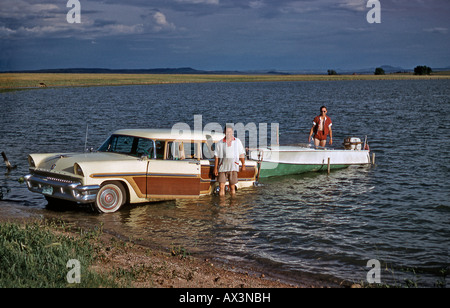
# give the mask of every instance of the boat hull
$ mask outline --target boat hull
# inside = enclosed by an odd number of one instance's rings
[[[327,171],[329,166],[329,170],[346,168],[352,165],[366,165],[371,163],[370,158],[370,152],[367,150],[351,150],[319,149],[306,147],[284,146],[277,147],[249,150],[249,157],[260,162],[259,178],[266,177],[298,174],[308,172]]]

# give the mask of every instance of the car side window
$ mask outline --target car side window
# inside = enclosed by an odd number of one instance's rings
[[[197,143],[185,142],[180,142],[176,141],[178,142],[169,142],[168,145],[168,159],[174,160],[195,159],[199,156],[198,153],[198,148],[199,150]]]
[[[145,156],[149,158],[154,158],[154,141],[149,139],[139,138],[136,151],[136,156],[140,157]]]
[[[214,158],[214,154],[216,143],[208,142],[201,144],[203,145],[203,149],[202,153],[203,155],[203,159],[210,159]]]
[[[183,142],[169,142],[168,145],[168,159],[173,160],[181,160],[185,159],[184,151]]]
[[[164,159],[165,143],[165,141],[161,141],[159,140],[155,142],[156,146],[156,159]]]
[[[110,148],[109,146],[108,151],[118,153],[130,154],[132,152],[134,137],[126,136],[114,136],[111,141]]]
[[[198,148],[197,143],[184,143],[184,152],[187,159],[194,159],[198,157]]]
[[[156,159],[164,159],[164,153],[165,141],[155,141],[151,139],[142,138],[130,136],[118,135],[112,135],[99,149],[100,152],[111,152],[125,154],[135,156],[140,158],[143,157],[147,157],[150,159],[158,158]]]

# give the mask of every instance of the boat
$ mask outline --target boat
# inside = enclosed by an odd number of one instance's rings
[[[356,137],[347,137],[344,142],[344,148],[340,149],[321,147],[317,147],[307,144],[281,146],[277,146],[249,149],[248,155],[251,160],[258,161],[259,167],[258,178],[298,174],[307,172],[330,171],[334,169],[339,169],[346,168],[353,165],[370,165],[374,160],[374,156],[371,157],[367,139],[362,146],[361,139]]]

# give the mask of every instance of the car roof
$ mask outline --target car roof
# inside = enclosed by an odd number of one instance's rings
[[[207,140],[207,136],[211,136],[213,141],[218,141],[224,138],[224,134],[220,132],[200,131],[185,130],[173,129],[121,129],[113,132],[114,135],[121,135],[132,136],[151,139],[162,140],[188,140],[203,141]]]

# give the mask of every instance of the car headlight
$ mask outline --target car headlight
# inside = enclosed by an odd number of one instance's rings
[[[80,164],[75,163],[74,166],[74,174],[81,176],[84,176],[84,174],[80,166],[78,165]]]

